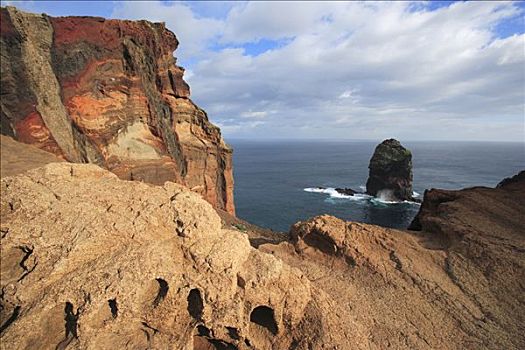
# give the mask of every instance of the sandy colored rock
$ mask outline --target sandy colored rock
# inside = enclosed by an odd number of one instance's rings
[[[107,349],[111,348],[192,349],[286,349],[332,348],[345,342],[329,329],[336,318],[330,310],[331,302],[323,292],[315,289],[303,274],[272,255],[251,248],[245,233],[221,228],[221,220],[213,208],[198,195],[177,184],[168,182],[162,187],[119,179],[113,174],[96,166],[67,163],[53,163],[16,176],[2,178],[1,197],[2,246],[1,263],[1,342],[11,349]],[[365,347],[366,341],[355,326],[350,334],[355,341]]]
[[[521,349],[525,347],[525,292],[523,283],[525,275],[525,183],[521,177],[500,188],[477,188],[454,191],[433,190],[427,192],[418,219],[420,231],[403,231],[352,222],[346,222],[331,216],[321,216],[293,225],[288,243],[262,245],[260,249],[280,257],[284,262],[301,270],[315,286],[325,291],[336,302],[340,320],[336,332],[346,334],[351,331],[350,321],[361,326],[369,341],[368,347],[376,349]],[[344,349],[360,348],[349,343]]]
[[[26,13],[13,7],[1,8],[1,90],[2,98],[0,118],[2,134],[52,153],[68,161],[93,163],[108,169],[124,179],[137,180],[160,185],[167,181],[178,182],[199,193],[214,206],[234,214],[231,149],[223,140],[219,129],[210,122],[206,113],[191,101],[189,87],[183,79],[184,68],[177,66],[173,53],[179,45],[175,35],[162,24],[143,21],[106,20],[95,17],[55,17]]]

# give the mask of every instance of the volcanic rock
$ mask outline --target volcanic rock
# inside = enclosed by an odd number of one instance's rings
[[[366,193],[373,196],[382,197],[388,200],[413,200],[412,179],[412,156],[410,151],[402,146],[399,141],[392,139],[387,139],[377,146],[370,161],[369,168],[369,177],[366,184]]]
[[[359,192],[357,192],[350,188],[338,188],[334,189],[340,194],[346,195],[348,196],[352,196]]]
[[[503,179],[500,183],[498,183],[496,187],[499,188],[510,188],[516,186],[523,186],[525,183],[525,170],[524,170],[513,176],[508,178]]]
[[[335,331],[336,311],[324,292],[315,288],[301,272],[283,263],[280,259],[252,248],[243,232],[221,228],[221,220],[213,208],[198,195],[177,184],[168,182],[162,187],[139,182],[124,181],[95,165],[64,163],[54,163],[16,176],[3,178],[1,184],[1,306],[0,311],[1,343],[9,349],[111,349],[290,349],[333,348],[347,341]],[[360,347],[365,346],[366,340],[356,327],[347,336]]]
[[[476,188],[459,191],[427,191],[419,216],[422,231],[404,231],[345,221],[326,215],[299,222],[291,228],[289,240],[252,248],[244,231],[221,228],[221,220],[209,204],[183,186],[168,182],[162,187],[139,182],[121,181],[113,174],[94,165],[55,163],[11,177],[3,177],[1,185],[1,254],[0,341],[13,349],[117,348],[240,349],[352,349],[431,348],[521,349],[525,346],[522,279],[525,269],[525,186],[519,181],[498,189]]]
[[[143,181],[161,185],[166,181],[174,181],[185,185],[199,193],[214,206],[234,214],[231,148],[224,143],[219,129],[209,121],[206,113],[191,101],[189,87],[183,80],[184,69],[176,65],[173,53],[179,44],[175,35],[162,24],[143,21],[108,20],[92,17],[55,17],[25,13],[13,7],[1,8],[1,91],[2,101],[0,115],[1,133],[22,142],[31,144],[71,162],[85,162],[94,163],[110,170],[123,179]]]
[[[268,244],[259,248],[281,258],[284,262],[301,270],[315,287],[325,291],[337,303],[340,320],[338,331],[344,334],[351,329],[350,320],[364,331],[369,340],[368,348],[431,349],[523,349],[525,345],[523,326],[525,319],[525,307],[523,302],[525,273],[525,183],[524,179],[498,189],[479,187],[458,191],[428,190],[418,217],[421,231],[404,231],[345,221],[326,215],[299,222],[292,227],[290,241],[278,245]],[[342,349],[359,349],[354,344],[349,343]]]

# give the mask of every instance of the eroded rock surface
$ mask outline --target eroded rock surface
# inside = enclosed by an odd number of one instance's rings
[[[213,208],[198,195],[174,183],[167,182],[163,187],[117,179],[115,175],[94,165],[54,163],[16,176],[3,178],[1,185],[1,342],[11,349],[138,349],[314,349],[341,347],[350,337],[358,348],[366,347],[366,340],[356,325],[344,337],[334,331],[337,309],[325,293],[316,289],[302,273],[275,257],[252,248],[242,232],[221,229],[221,220]]]
[[[154,349],[375,349],[398,348],[437,349],[521,349],[525,346],[523,285],[525,266],[525,187],[523,181],[514,181],[497,189],[475,188],[455,192],[434,190],[427,192],[418,218],[421,231],[404,231],[345,221],[329,216],[321,216],[293,225],[288,241],[251,247],[244,231],[221,228],[221,220],[213,208],[198,195],[177,184],[167,182],[163,187],[117,179],[115,175],[94,165],[55,163],[16,176],[3,178],[1,186],[1,342],[14,349],[36,348],[47,349],[149,348]]]
[[[370,161],[369,168],[369,177],[366,184],[366,193],[373,196],[381,197],[387,200],[413,200],[412,177],[412,155],[410,151],[402,146],[398,140],[392,139],[387,139],[377,146]]]
[[[13,7],[1,8],[1,133],[22,142],[34,145],[69,161],[95,163],[117,174],[120,178],[138,180],[161,185],[166,181],[174,181],[185,185],[199,193],[214,206],[234,214],[232,165],[230,147],[224,143],[218,128],[209,122],[206,113],[191,101],[189,87],[183,80],[184,70],[178,66],[172,54],[179,44],[175,35],[162,24],[143,21],[108,20],[92,17],[55,17],[25,13]]]
[[[339,332],[350,332],[349,320],[359,325],[368,337],[370,348],[429,349],[523,349],[525,345],[525,288],[522,282],[525,277],[525,180],[517,179],[499,188],[475,188],[458,191],[431,190],[427,192],[417,220],[420,231],[404,231],[345,221],[329,216],[319,216],[292,226],[290,241],[279,245],[267,244],[259,248],[281,258],[284,262],[301,270],[315,286],[325,291],[337,304],[340,319]],[[350,344],[343,349],[359,348]]]
[[[8,136],[0,135],[0,178],[14,175],[25,172],[25,171],[43,166],[50,163],[58,162],[62,162],[62,159],[48,152],[46,152],[31,145],[20,143]]]

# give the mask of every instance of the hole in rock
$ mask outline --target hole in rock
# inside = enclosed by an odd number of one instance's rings
[[[118,315],[118,307],[117,302],[115,297],[114,299],[112,299],[108,300],[108,304],[110,308],[113,318],[116,318]]]
[[[20,312],[21,308],[20,306],[16,306],[13,310],[12,314],[9,317],[0,327],[0,334],[4,332],[13,322],[17,319]]]
[[[19,247],[25,255],[24,256],[20,262],[19,265],[24,271],[24,272],[20,277],[18,280],[19,281],[23,280],[26,276],[34,270],[37,264],[33,264],[33,266],[27,266],[26,263],[32,254],[33,253],[33,249],[29,247],[25,246],[20,246],[22,247]]]
[[[231,327],[226,327],[229,337],[235,340],[239,340],[240,338],[240,336],[237,328]]]
[[[251,312],[250,317],[250,321],[263,327],[269,330],[273,335],[277,335],[277,324],[275,320],[274,311],[272,308],[265,306],[258,306]]]
[[[234,345],[230,343],[221,340],[213,339],[209,339],[208,341],[214,346],[215,350],[238,350],[238,348]]]
[[[69,302],[66,302],[64,311],[65,313],[65,328],[66,338],[68,338],[72,336],[76,338],[78,335],[77,333],[78,311],[77,311],[76,315],[73,311],[73,304]]]
[[[64,316],[65,324],[65,338],[61,342],[56,345],[56,350],[65,350],[71,342],[74,339],[78,337],[77,331],[79,314],[78,310],[74,314],[73,308],[73,304],[66,301],[64,310],[65,318]]]
[[[157,278],[156,281],[158,282],[159,286],[158,292],[156,297],[154,301],[153,302],[153,306],[156,307],[166,296],[168,292],[169,288],[168,284],[165,280],[161,278]]]
[[[210,330],[206,327],[202,325],[198,325],[200,326],[197,326],[197,332],[199,336],[211,337],[210,336]]]
[[[188,311],[191,316],[195,319],[197,320],[201,320],[203,312],[204,307],[203,300],[201,294],[199,290],[195,288],[191,290],[189,294],[187,299],[188,303]]]

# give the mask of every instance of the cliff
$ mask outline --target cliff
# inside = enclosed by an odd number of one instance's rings
[[[417,231],[394,230],[371,225],[343,221],[332,216],[322,216],[298,223],[292,227],[289,241],[278,245],[262,245],[260,249],[279,257],[286,263],[301,270],[316,288],[323,290],[336,302],[340,319],[339,328],[333,332],[348,332],[357,324],[368,337],[369,343],[363,348],[386,349],[523,349],[525,345],[525,288],[525,181],[524,172],[496,188],[477,187],[456,191],[434,190],[426,191],[420,212],[413,226]],[[362,348],[350,341],[340,349],[357,349]]]
[[[175,36],[162,24],[143,21],[126,21],[89,17],[54,17],[25,13],[9,6],[1,9],[1,133],[54,154],[68,161],[93,163],[108,169],[123,179],[138,180],[155,184],[174,181],[184,185],[199,193],[214,206],[234,214],[231,149],[224,143],[219,129],[210,123],[205,112],[191,101],[189,87],[183,80],[184,70],[176,65],[176,61],[172,54],[179,44]]]

